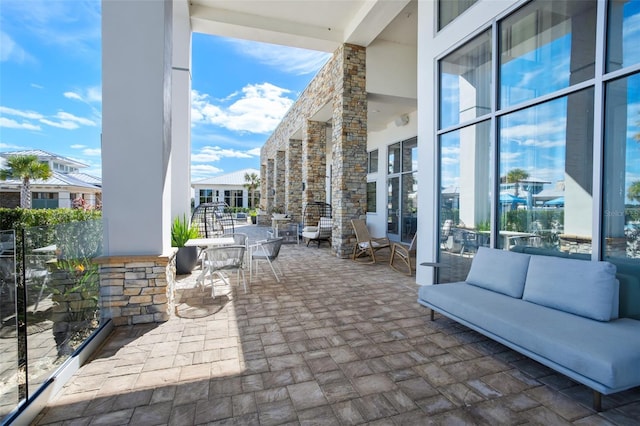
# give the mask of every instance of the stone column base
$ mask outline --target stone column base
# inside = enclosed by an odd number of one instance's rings
[[[175,256],[178,249],[172,249],[170,253],[161,255],[123,256],[107,256],[96,258],[95,262],[99,264],[100,282],[101,315],[102,319],[111,319],[116,326],[163,322],[169,319],[174,309],[175,269]]]

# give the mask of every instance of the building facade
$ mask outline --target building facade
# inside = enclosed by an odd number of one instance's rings
[[[41,150],[20,151],[1,152],[0,157],[5,159],[11,156],[22,155],[35,155],[40,162],[47,163],[53,175],[47,180],[36,179],[31,181],[32,203],[32,208],[36,209],[45,208],[69,208],[73,207],[94,208],[100,208],[102,203],[102,184],[100,178],[85,173],[80,170],[87,168],[87,165],[71,159]],[[0,207],[7,208],[20,207],[20,194],[22,183],[19,179],[0,181]]]
[[[238,171],[192,182],[191,186],[194,191],[194,207],[204,203],[223,202],[230,207],[235,208],[258,208],[260,197],[259,187],[254,190],[253,195],[247,186],[247,182],[244,176],[255,174],[259,180],[260,175],[260,171],[256,169],[244,169]],[[251,201],[252,194],[255,200]]]
[[[522,245],[544,249],[558,255],[572,254],[613,261],[621,268],[638,263],[638,203],[640,191],[638,124],[640,53],[635,22],[640,15],[638,0],[579,1],[505,0],[362,1],[346,2],[219,2],[174,0],[165,2],[103,2],[103,155],[105,214],[111,256],[165,255],[168,260],[170,219],[188,210],[189,147],[190,37],[192,31],[323,50],[334,54],[261,150],[262,202],[298,214],[308,201],[327,201],[333,205],[333,250],[341,258],[350,252],[353,242],[349,219],[365,214],[373,234],[387,234],[398,241],[418,232],[418,268],[415,281],[423,284],[456,279],[452,271],[463,277],[478,246],[512,250]],[[132,198],[130,184],[134,175],[148,192],[145,199]],[[419,263],[454,260],[457,267],[435,269]],[[141,177],[136,174],[139,164],[150,164]],[[148,61],[137,60],[143,50]],[[130,93],[138,93],[133,103]]]

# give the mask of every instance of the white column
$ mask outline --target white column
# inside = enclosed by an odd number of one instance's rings
[[[86,203],[89,206],[95,207],[96,203],[96,198],[95,193],[88,193],[84,195]]]
[[[58,194],[58,207],[61,208],[71,208],[71,205],[70,192],[66,191],[60,191]]]
[[[153,255],[165,253],[170,248],[171,202],[171,97],[172,1],[136,1],[102,0],[103,94],[102,113],[103,215],[105,222],[105,244],[107,256],[126,255]]]
[[[180,217],[184,214],[190,217],[191,194],[190,181],[191,147],[190,130],[191,114],[191,30],[188,5],[186,0],[173,0],[173,40],[172,81],[172,160],[171,218]]]

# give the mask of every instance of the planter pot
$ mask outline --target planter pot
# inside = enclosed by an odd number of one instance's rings
[[[197,263],[197,247],[193,246],[194,247],[179,247],[176,256],[176,274],[179,275],[189,274],[193,269]]]

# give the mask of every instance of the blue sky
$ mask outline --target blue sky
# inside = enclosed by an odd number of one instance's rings
[[[101,41],[100,0],[0,0],[0,151],[42,149],[80,161],[88,165],[86,173],[101,176],[100,138],[101,130]],[[259,169],[259,150],[282,117],[330,56],[325,53],[250,42],[194,33],[192,43],[192,181],[251,167]]]

